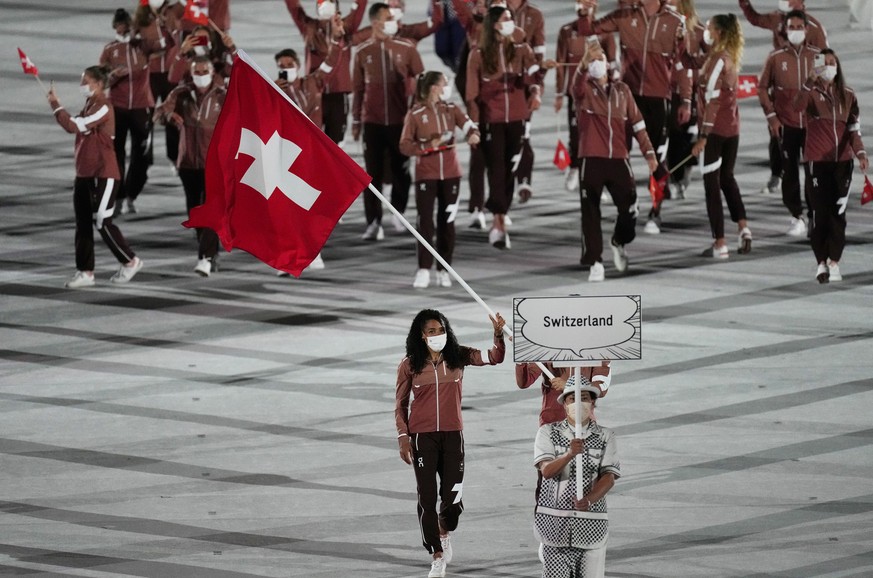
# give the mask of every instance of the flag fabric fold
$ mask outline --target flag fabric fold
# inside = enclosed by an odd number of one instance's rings
[[[865,181],[861,196],[861,205],[863,206],[869,202],[873,201],[873,184],[870,180],[865,174]]]
[[[30,75],[38,76],[38,68],[22,50],[18,47],[18,52],[20,60],[24,73]]]
[[[371,181],[370,176],[302,113],[290,100],[241,50],[235,58],[225,101],[208,150],[205,173],[206,199],[204,204],[194,208],[184,226],[212,228],[227,251],[237,247],[250,253],[268,265],[298,276],[319,253],[342,215]]]
[[[558,139],[553,161],[554,164],[559,170],[564,171],[570,166],[571,162],[569,152],[562,140]]]

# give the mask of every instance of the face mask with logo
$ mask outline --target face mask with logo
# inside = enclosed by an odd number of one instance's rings
[[[833,65],[826,65],[820,76],[826,81],[831,83],[837,75],[837,66]]]
[[[505,21],[498,23],[500,24],[499,33],[504,37],[510,37],[514,33],[515,29],[515,22],[511,20]]]
[[[404,14],[403,15],[403,10],[400,8],[390,8],[389,11],[393,19],[394,20],[399,22],[402,18]]]
[[[781,12],[786,13],[791,11],[790,1],[788,0],[778,0],[778,10]]]
[[[332,18],[337,12],[335,3],[328,1],[320,1],[317,5],[317,15],[320,20],[328,20]]]
[[[714,42],[714,40],[709,30],[710,29],[705,29],[703,35],[703,39],[704,43],[708,46],[712,46]]]
[[[201,89],[209,87],[212,83],[212,76],[211,72],[210,73],[200,75],[196,74],[192,74],[192,78],[193,82],[196,87]]]
[[[583,422],[590,419],[592,406],[591,402],[581,402],[582,409],[582,413],[581,422]],[[575,420],[576,412],[576,402],[572,402],[567,405],[567,415]]]
[[[383,33],[389,36],[393,36],[397,34],[398,30],[398,22],[395,20],[388,20],[384,22],[383,29]]]
[[[441,352],[445,346],[447,342],[447,334],[444,333],[440,335],[428,336],[426,340],[427,345],[432,351]]]
[[[607,75],[608,66],[606,60],[602,59],[592,60],[588,65],[588,74],[594,79],[600,79]]]
[[[805,30],[788,30],[787,33],[787,37],[790,43],[795,46],[799,46],[803,44],[806,38],[806,34]]]
[[[88,98],[89,98],[94,95],[94,90],[87,84],[81,84],[79,87],[81,93],[83,97]]]
[[[449,101],[452,96],[452,84],[447,84],[442,87],[440,97],[443,101]]]

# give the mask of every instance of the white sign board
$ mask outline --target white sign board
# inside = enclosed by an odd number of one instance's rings
[[[514,359],[516,363],[549,361],[641,360],[641,297],[635,296],[567,297],[543,297],[515,298],[513,323]]]

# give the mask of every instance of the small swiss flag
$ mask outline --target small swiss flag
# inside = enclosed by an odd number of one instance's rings
[[[24,73],[31,75],[38,76],[38,69],[34,63],[27,56],[19,47],[18,50],[20,60]]]
[[[669,177],[669,173],[663,170],[664,174],[658,178],[654,175],[650,176],[649,187],[649,191],[652,199],[653,207],[659,208],[665,197],[665,189],[667,185]]]
[[[553,162],[558,169],[562,171],[566,170],[570,166],[571,162],[569,152],[561,139],[558,139]]]
[[[737,92],[737,98],[739,99],[757,96],[758,92],[758,78],[754,75],[738,75]]]
[[[862,191],[861,198],[861,205],[863,206],[869,202],[873,201],[873,185],[867,176],[865,174],[865,183]]]
[[[207,26],[209,23],[209,17],[208,0],[188,0],[184,11],[183,19],[193,22],[197,24]]]

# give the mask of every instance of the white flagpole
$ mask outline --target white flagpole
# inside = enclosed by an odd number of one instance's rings
[[[580,440],[582,436],[582,406],[580,401],[581,387],[581,367],[578,366],[574,368],[574,399],[576,403],[575,408],[575,437]],[[576,474],[576,499],[582,499],[584,487],[580,483],[584,466],[582,453],[575,456]]]
[[[380,200],[383,205],[389,209],[422,245],[464,289],[473,299],[493,317],[496,315],[493,311],[464,280],[443,258],[432,246],[429,241],[425,240],[418,232],[414,226],[409,222],[371,182],[368,186],[370,191]],[[541,363],[537,362],[537,365],[541,370],[549,379],[553,379],[554,375]],[[503,331],[511,341],[512,335],[511,330],[505,325]]]

